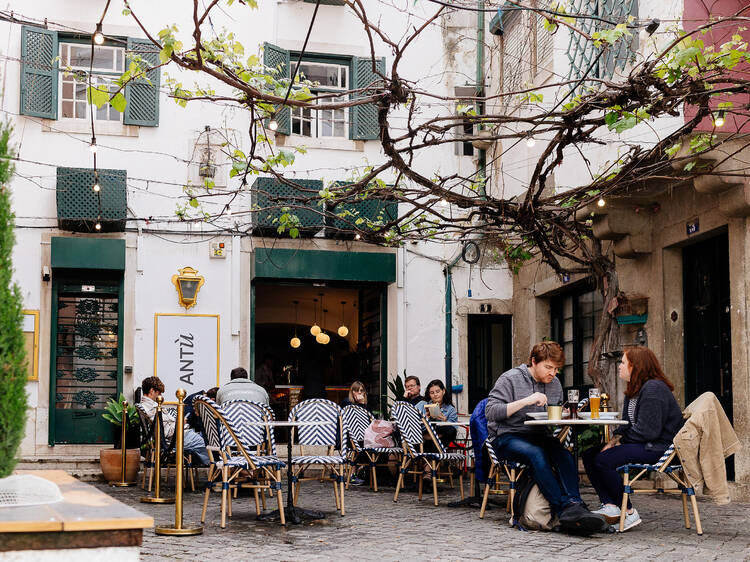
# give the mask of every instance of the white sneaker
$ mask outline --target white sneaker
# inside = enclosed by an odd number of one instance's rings
[[[598,510],[592,512],[603,516],[608,523],[612,524],[619,523],[620,515],[621,511],[617,506],[611,505],[606,505],[602,504]]]
[[[640,524],[642,521],[637,511],[634,508],[633,513],[626,515],[624,527],[623,531],[626,531]],[[615,528],[619,533],[619,524]]]

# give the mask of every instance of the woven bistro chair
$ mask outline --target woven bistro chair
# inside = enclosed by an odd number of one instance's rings
[[[488,454],[490,462],[490,468],[485,486],[479,517],[484,518],[485,513],[490,493],[495,494],[507,494],[506,510],[513,516],[513,500],[516,489],[516,483],[527,466],[519,462],[499,459],[498,458],[490,440],[485,440],[485,448]],[[502,488],[501,468],[505,474],[508,484],[508,490]]]
[[[342,409],[342,420],[345,430],[349,437],[350,450],[348,459],[349,465],[346,478],[346,489],[348,489],[350,478],[354,468],[358,466],[368,466],[370,470],[370,487],[376,492],[378,491],[376,466],[387,466],[387,462],[379,464],[381,455],[386,455],[386,461],[388,455],[393,454],[401,455],[404,451],[399,447],[380,447],[372,448],[363,446],[365,431],[375,418],[366,409],[356,405],[348,405]]]
[[[140,437],[141,447],[144,452],[144,467],[141,486],[144,490],[151,491],[153,478],[154,466],[154,427],[153,423],[140,403],[136,403],[135,406],[139,417],[140,427]],[[148,487],[145,486],[148,473]]]
[[[421,501],[423,490],[423,474],[422,467],[426,466],[430,471],[432,478],[434,505],[438,506],[437,485],[437,476],[440,466],[444,463],[462,465],[464,461],[464,455],[459,453],[448,453],[428,422],[412,404],[401,401],[396,401],[391,408],[391,416],[394,420],[401,435],[403,453],[401,461],[399,477],[393,501],[396,503],[406,474],[414,474],[418,476],[418,497]],[[424,452],[424,444],[423,429],[436,446],[438,452]],[[463,472],[459,475],[461,496],[463,500]]]
[[[703,534],[694,487],[684,470],[678,453],[673,443],[663,454],[655,464],[628,464],[618,467],[617,470],[622,473],[624,489],[619,526],[620,532],[624,530],[628,498],[630,494],[639,493],[681,493],[685,528],[691,528],[687,499],[689,496],[694,516],[697,535]],[[652,472],[665,474],[677,484],[678,490],[660,489],[635,489],[631,486],[643,476]],[[672,464],[675,458],[680,464]],[[632,477],[631,472],[638,472]]]
[[[348,437],[345,433],[341,417],[341,408],[332,401],[317,398],[302,401],[290,411],[289,421],[320,421],[329,423],[320,425],[291,427],[290,438],[293,443],[296,438],[300,454],[292,457],[292,484],[294,488],[293,502],[296,506],[302,480],[328,479],[333,482],[336,509],[340,511],[341,516],[345,516],[344,485],[348,454]],[[322,466],[324,471],[322,477],[305,477],[306,470],[313,465]],[[326,454],[322,455],[305,454],[308,446],[326,446]],[[333,477],[325,478],[325,472],[330,469]],[[335,454],[336,447],[340,447],[340,454]]]
[[[194,406],[201,419],[211,447],[209,454],[217,448],[220,459],[215,462],[216,466],[221,472],[221,528],[225,528],[227,513],[231,518],[231,506],[230,487],[239,486],[253,489],[256,503],[256,513],[260,514],[258,490],[275,489],[280,513],[281,525],[285,524],[281,486],[281,469],[286,465],[275,455],[259,455],[251,452],[270,438],[271,430],[267,424],[269,420],[266,409],[254,402],[240,400],[220,406],[208,398],[201,396],[194,401]],[[213,488],[213,482],[206,488],[201,522],[205,521],[205,514],[210,493]],[[242,480],[243,471],[250,474]]]

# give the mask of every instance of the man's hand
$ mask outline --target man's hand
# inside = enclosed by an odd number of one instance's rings
[[[526,405],[530,406],[534,405],[539,406],[543,406],[547,404],[547,397],[544,393],[540,392],[535,392],[535,393],[526,398]]]
[[[409,391],[405,391],[403,397],[403,398],[407,399],[411,397],[410,396],[408,392]]]

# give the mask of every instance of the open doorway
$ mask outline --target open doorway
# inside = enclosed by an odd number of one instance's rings
[[[512,315],[468,315],[468,344],[469,354],[468,371],[469,393],[469,412],[473,410],[480,401],[488,396],[498,377],[512,367],[512,350],[511,325]]]

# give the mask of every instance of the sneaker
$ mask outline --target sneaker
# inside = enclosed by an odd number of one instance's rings
[[[624,527],[623,531],[627,531],[632,528],[640,524],[642,521],[636,509],[634,509],[632,513],[626,515]],[[616,529],[619,533],[619,525],[617,525]]]
[[[356,486],[360,486],[364,484],[365,484],[365,480],[362,479],[355,476],[352,476],[350,480],[350,484]]]
[[[562,529],[567,531],[582,532],[603,532],[607,530],[608,524],[602,515],[593,513],[580,503],[571,503],[562,509],[559,515],[560,524]]]
[[[614,524],[619,523],[621,510],[618,507],[610,504],[606,505],[602,504],[599,509],[591,512],[605,517],[603,518],[610,524]]]

